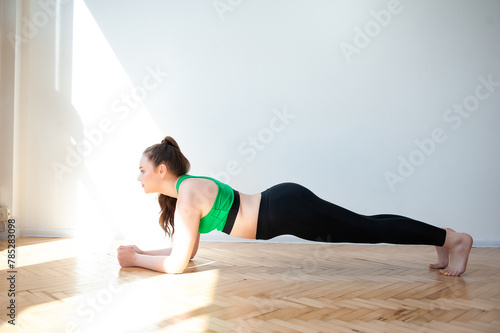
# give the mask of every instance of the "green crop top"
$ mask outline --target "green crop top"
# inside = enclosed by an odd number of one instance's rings
[[[229,212],[234,200],[234,191],[230,186],[210,177],[194,176],[185,174],[180,177],[176,185],[177,195],[178,193],[181,182],[189,178],[201,178],[214,181],[218,185],[218,190],[216,198],[211,210],[207,215],[200,219],[199,233],[208,233],[216,229],[222,231],[225,225]]]

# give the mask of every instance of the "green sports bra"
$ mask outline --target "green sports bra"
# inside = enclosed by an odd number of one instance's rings
[[[178,195],[179,187],[182,181],[189,178],[201,178],[214,181],[218,187],[217,195],[214,203],[210,211],[207,215],[200,219],[199,233],[208,233],[216,229],[222,231],[226,223],[229,212],[234,200],[234,191],[230,186],[215,179],[209,177],[197,176],[193,176],[185,174],[180,177],[176,185],[176,190]]]

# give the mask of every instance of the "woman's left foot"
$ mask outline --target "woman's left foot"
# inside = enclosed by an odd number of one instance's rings
[[[438,257],[438,262],[434,264],[430,264],[429,267],[432,269],[443,269],[447,267],[448,267],[449,261],[449,251],[447,248],[443,247],[436,246],[436,249]],[[445,228],[448,234],[450,232],[454,232],[456,231],[450,228]]]
[[[429,267],[432,269],[443,269],[447,267],[448,267],[449,259],[449,252],[447,248],[441,247],[436,246],[436,249],[438,257],[438,262],[434,264],[430,264]]]

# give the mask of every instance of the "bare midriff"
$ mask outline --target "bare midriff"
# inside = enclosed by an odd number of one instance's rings
[[[240,206],[230,235],[236,237],[240,238],[255,239],[257,231],[257,224],[261,197],[261,193],[250,195],[240,193]]]

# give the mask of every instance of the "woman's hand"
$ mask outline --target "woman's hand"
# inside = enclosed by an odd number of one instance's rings
[[[135,245],[130,245],[132,246],[127,246],[129,247],[133,250],[138,254],[145,254],[143,253],[145,252],[140,249]]]
[[[136,266],[136,261],[137,255],[142,253],[142,252],[137,246],[133,245],[131,246],[120,246],[117,250],[118,253],[117,256],[119,263],[122,267],[129,267]]]
[[[145,254],[145,252],[143,251],[135,245],[123,245],[118,248],[130,248],[136,252],[138,254]]]

